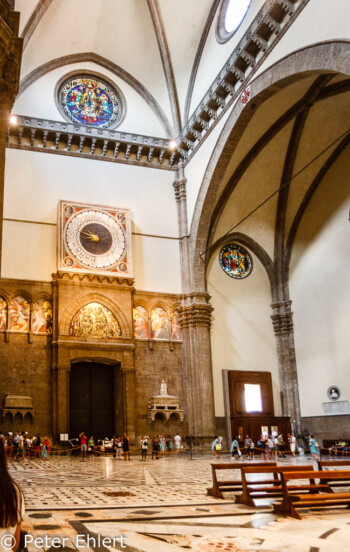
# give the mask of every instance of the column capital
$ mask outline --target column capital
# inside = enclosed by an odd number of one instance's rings
[[[179,321],[181,328],[186,328],[192,326],[206,326],[210,327],[211,323],[211,314],[213,310],[212,306],[208,304],[200,303],[196,303],[189,305],[182,305],[178,310],[178,315]]]
[[[293,323],[293,312],[291,311],[291,307],[292,301],[288,300],[274,303],[271,306],[274,312],[271,316],[274,331],[276,335],[284,335],[288,334],[293,333],[294,328]]]
[[[176,201],[180,202],[182,199],[186,199],[186,189],[187,179],[183,178],[173,181],[173,185],[175,193],[175,197]]]

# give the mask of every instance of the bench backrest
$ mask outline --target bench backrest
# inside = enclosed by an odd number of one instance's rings
[[[346,470],[326,471],[328,472],[322,471],[315,471],[307,473],[305,472],[295,472],[297,471],[286,473],[282,473],[282,476],[285,482],[286,481],[300,479],[313,479],[317,478],[322,479],[333,479],[335,480],[350,479],[350,470]]]
[[[263,466],[259,468],[260,467],[250,467],[252,466],[242,468],[242,473],[245,473],[246,475],[255,473],[259,474],[272,473],[297,472],[301,472],[314,471],[313,465],[305,465],[303,466],[283,466],[267,467]]]
[[[322,461],[318,460],[318,466],[319,470],[322,470],[323,467],[332,466],[332,467],[341,466],[350,466],[350,460],[340,461]]]
[[[257,466],[265,467],[266,466],[277,466],[277,462],[264,462],[263,464],[258,462],[236,462],[232,463],[211,463],[211,466],[213,471],[223,469],[230,469],[234,470],[236,469],[240,469],[244,467]]]

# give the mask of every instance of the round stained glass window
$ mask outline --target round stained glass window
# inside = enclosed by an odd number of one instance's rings
[[[241,279],[247,277],[251,273],[252,267],[252,260],[248,252],[242,247],[236,244],[231,243],[226,245],[221,248],[219,255],[219,261],[221,267],[227,275],[233,278],[237,279]]]
[[[235,33],[242,23],[246,16],[252,2],[252,0],[222,0],[218,18],[218,22],[216,32],[216,37],[219,43],[223,43],[230,39]]]
[[[116,125],[121,120],[122,114],[122,103],[121,96],[112,85],[102,80],[93,76],[83,75],[77,75],[65,80],[59,88],[58,95],[58,99],[59,105],[64,116],[70,121],[79,124],[100,128],[109,128]]]

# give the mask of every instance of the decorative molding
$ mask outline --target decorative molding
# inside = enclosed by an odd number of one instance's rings
[[[175,193],[175,198],[177,202],[179,202],[183,199],[186,199],[186,186],[187,180],[185,179],[182,179],[178,180],[174,180],[173,185]]]
[[[79,283],[93,283],[113,285],[119,285],[132,287],[134,283],[134,278],[126,278],[111,276],[104,275],[100,274],[76,273],[62,271],[58,271],[57,273],[52,274],[53,281],[65,280],[70,282],[73,281]]]
[[[272,322],[275,335],[288,335],[292,334],[294,329],[293,324],[293,314],[291,310],[291,301],[281,301],[283,302],[273,303],[271,306],[273,310],[278,311],[271,315]]]
[[[213,308],[211,305],[202,303],[196,303],[191,305],[184,305],[179,307],[178,310],[179,321],[181,329],[187,328],[193,326],[206,326],[210,327],[211,323],[211,315]]]
[[[11,148],[59,154],[133,165],[171,170],[175,170],[175,152],[169,148],[169,143],[168,139],[126,133],[112,130],[89,128],[71,123],[19,116],[16,125],[9,125],[7,136],[7,147]]]

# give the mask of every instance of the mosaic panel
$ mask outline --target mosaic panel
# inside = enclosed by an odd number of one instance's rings
[[[86,305],[79,310],[73,318],[70,327],[70,335],[81,337],[90,336],[88,337],[104,338],[116,338],[122,335],[120,326],[117,320],[109,309],[101,304],[96,302],[93,302]]]

